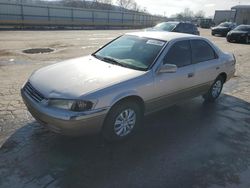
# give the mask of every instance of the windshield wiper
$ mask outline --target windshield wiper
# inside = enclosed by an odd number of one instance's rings
[[[102,57],[95,54],[91,54],[92,56],[100,60],[102,60]]]
[[[121,63],[116,60],[116,59],[108,57],[103,57],[102,60],[105,61],[111,62],[115,64],[119,64]]]
[[[132,68],[138,70],[142,70],[146,71],[142,68],[136,67],[128,65],[117,60],[111,57],[100,56],[95,54],[93,54],[91,55],[98,59],[112,64],[128,68]]]
[[[109,57],[102,57],[101,61],[102,60],[106,62],[110,62],[110,63],[124,67],[129,67],[124,64],[120,62],[113,58]]]
[[[111,62],[112,64],[123,65],[115,59],[110,57],[101,56],[94,54],[91,55],[98,59],[106,62]]]

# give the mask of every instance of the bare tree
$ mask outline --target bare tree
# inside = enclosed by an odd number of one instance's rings
[[[131,6],[132,8],[135,2],[134,0],[117,0],[117,4],[120,8],[127,9],[131,9]]]
[[[204,18],[205,16],[205,12],[203,10],[199,10],[201,11],[196,12],[194,16],[194,17],[199,18]]]
[[[147,7],[143,7],[143,9],[141,11],[145,13],[148,13]]]
[[[188,20],[192,20],[192,19],[194,15],[193,10],[192,12],[189,8],[185,8],[183,12],[178,13],[171,16],[172,18],[176,18],[177,20],[188,21]]]
[[[112,5],[113,3],[113,1],[111,0],[96,0],[96,2],[106,4]]]
[[[193,11],[192,12],[189,8],[185,8],[182,14],[184,18],[188,19],[193,17],[194,14]]]
[[[112,10],[110,9],[112,9],[113,1],[111,0],[95,0],[95,8],[104,9]]]
[[[179,13],[174,16],[179,20],[183,20],[184,17],[182,13]]]
[[[138,12],[141,11],[141,7],[134,1],[135,2],[132,2],[131,6],[131,10]]]

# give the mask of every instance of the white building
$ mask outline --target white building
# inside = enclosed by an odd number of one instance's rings
[[[234,23],[235,21],[238,25],[241,24],[249,24],[250,26],[250,5],[238,5],[231,8],[231,10],[235,12]]]
[[[250,5],[238,5],[233,7],[232,6],[231,10],[216,10],[215,12],[214,19],[214,23],[217,25],[222,22],[229,21],[234,22],[238,25],[243,24],[250,24]]]
[[[221,23],[222,22],[228,21],[232,21],[233,23],[235,15],[235,11],[229,10],[216,10],[215,12],[214,19],[214,23],[217,25]]]

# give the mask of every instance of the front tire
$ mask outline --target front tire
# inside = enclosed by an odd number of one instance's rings
[[[230,38],[229,37],[225,38],[227,39],[227,42],[231,43],[232,42]]]
[[[105,140],[110,141],[118,141],[123,140],[127,138],[136,132],[136,131],[140,126],[142,122],[143,115],[142,110],[139,105],[135,102],[129,101],[124,101],[113,106],[108,114],[103,126],[102,134]]]
[[[245,43],[248,44],[249,42],[249,38],[250,37],[246,36]]]
[[[203,95],[204,100],[207,102],[213,102],[220,96],[223,86],[225,80],[224,79],[222,76],[218,76],[217,78],[212,85],[209,90],[205,95]]]

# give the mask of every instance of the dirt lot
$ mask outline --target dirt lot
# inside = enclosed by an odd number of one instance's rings
[[[110,30],[100,31],[0,31],[0,166],[0,187],[145,187],[185,187],[204,188],[209,187],[213,188],[226,187],[250,187],[249,173],[250,160],[250,45],[229,43],[223,37],[212,37],[209,30],[201,30],[201,35],[210,39],[223,50],[235,53],[237,61],[237,71],[235,77],[224,86],[223,94],[215,104],[207,105],[203,104],[200,97],[174,106],[145,118],[145,128],[138,135],[123,143],[117,144],[108,144],[102,141],[98,135],[90,137],[74,138],[63,137],[49,132],[35,121],[26,110],[20,97],[19,90],[32,71],[39,68],[58,61],[89,54],[107,42],[123,33],[128,32],[123,30]],[[21,52],[26,49],[43,47],[52,48],[54,52],[46,54],[25,54]]]

